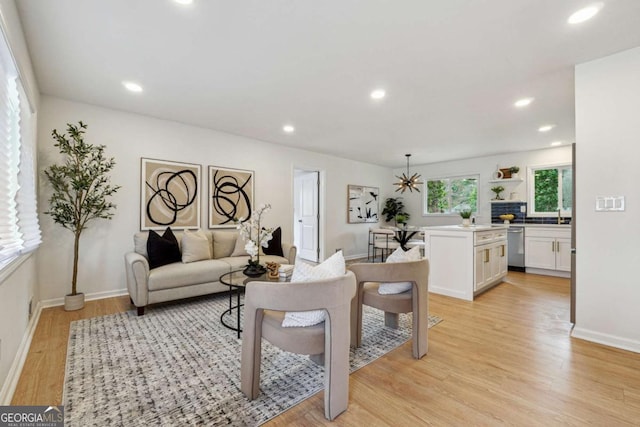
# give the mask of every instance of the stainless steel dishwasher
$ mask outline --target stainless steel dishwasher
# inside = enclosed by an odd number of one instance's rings
[[[508,229],[508,269],[516,271],[525,271],[525,243],[524,239],[525,233],[525,227],[510,225]]]

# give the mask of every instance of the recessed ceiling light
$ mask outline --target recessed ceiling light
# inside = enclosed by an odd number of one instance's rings
[[[132,92],[138,93],[143,91],[143,88],[138,84],[133,82],[127,81],[123,81],[122,83],[124,87],[128,90]]]
[[[177,3],[183,5],[189,5],[193,3],[193,0],[173,0]]]
[[[379,99],[383,99],[386,95],[386,94],[385,90],[381,89],[377,89],[373,91],[372,91],[370,95],[372,99],[379,100]]]
[[[517,100],[514,104],[516,107],[521,108],[527,106],[533,102],[534,98],[530,97],[528,98],[524,98]]]
[[[556,126],[554,125],[548,124],[550,125],[544,125],[540,127],[539,127],[538,131],[541,132],[547,132],[554,128]]]
[[[290,125],[284,125],[283,127],[283,131],[287,133],[293,133],[295,130],[294,126]]]
[[[584,22],[592,18],[599,12],[603,5],[602,3],[597,3],[579,10],[574,13],[568,18],[567,22],[570,24],[576,24]]]
[[[562,141],[554,141],[553,143],[552,141],[550,145],[553,146],[557,146],[562,145]]]

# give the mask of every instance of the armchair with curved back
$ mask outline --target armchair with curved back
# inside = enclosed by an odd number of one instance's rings
[[[412,331],[412,353],[414,358],[419,359],[427,353],[428,345],[428,284],[429,266],[427,258],[417,261],[390,263],[359,263],[353,264],[348,267],[355,275],[357,284],[357,294],[352,303],[351,316],[351,345],[358,348],[362,342],[362,304],[371,306],[385,311],[385,324],[390,327],[397,328],[398,324],[398,314],[412,312],[413,316]],[[378,293],[379,284],[385,282],[412,282],[413,286],[410,290],[398,294],[382,295]]]
[[[241,360],[241,390],[251,401],[259,395],[261,356],[261,339],[264,338],[272,344],[286,351],[301,354],[307,354],[317,363],[324,363],[324,402],[325,416],[328,420],[332,420],[347,409],[349,390],[349,362],[350,330],[348,326],[352,301],[356,292],[356,283],[354,274],[348,270],[345,275],[338,278],[306,282],[251,282],[246,285],[245,295],[244,320]],[[326,313],[325,321],[313,326],[305,327],[282,327],[282,321],[286,311],[303,311],[324,309]]]

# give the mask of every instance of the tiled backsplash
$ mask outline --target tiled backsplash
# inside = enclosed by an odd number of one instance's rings
[[[510,222],[514,224],[557,224],[558,220],[557,216],[549,217],[527,217],[526,214],[521,212],[521,207],[524,206],[526,210],[527,202],[507,202],[503,203],[491,203],[491,223],[503,223],[504,221],[499,218],[500,215],[505,214],[512,214],[516,217]],[[570,223],[571,219],[570,217],[562,217],[565,224]]]

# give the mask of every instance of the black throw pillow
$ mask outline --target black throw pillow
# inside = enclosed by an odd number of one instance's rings
[[[147,243],[147,250],[149,261],[150,269],[152,269],[168,264],[176,262],[181,262],[181,255],[177,240],[175,236],[169,227],[167,228],[162,236],[152,230],[149,231]]]
[[[265,255],[275,255],[283,257],[284,255],[282,249],[281,227],[277,227],[272,234],[272,239],[268,243],[268,247],[262,249]]]

